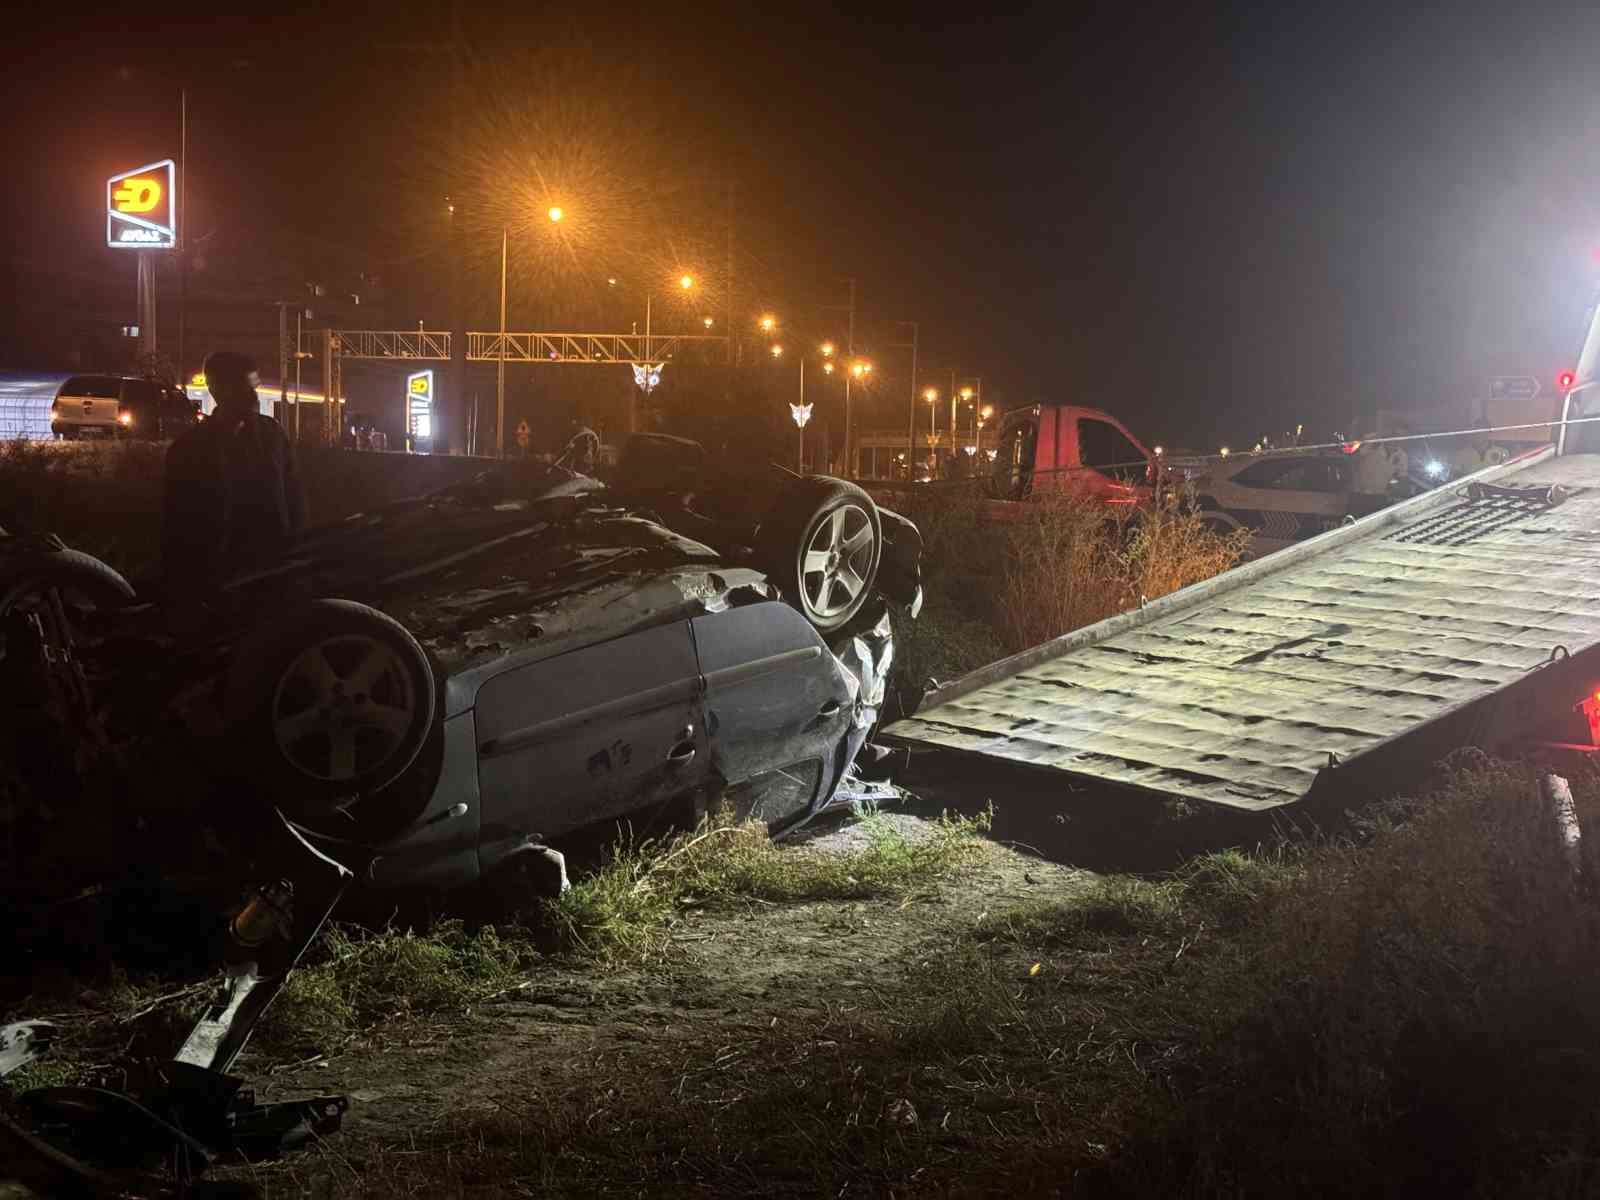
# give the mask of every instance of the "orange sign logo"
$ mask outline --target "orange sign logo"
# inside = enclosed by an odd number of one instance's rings
[[[121,180],[113,192],[113,204],[118,212],[132,214],[143,214],[155,210],[161,203],[164,193],[163,185],[157,178],[146,176],[131,176]]]
[[[170,249],[176,247],[176,216],[175,163],[170,159],[138,167],[112,176],[106,183],[107,240],[108,246],[139,249]]]

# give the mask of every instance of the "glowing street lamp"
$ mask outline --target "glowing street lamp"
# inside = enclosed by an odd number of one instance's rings
[[[824,358],[831,358],[835,352],[835,345],[830,341],[824,341],[818,349]]]
[[[776,318],[770,314],[764,314],[759,318],[758,325],[762,332],[770,334],[775,331],[777,324]]]
[[[768,349],[773,358],[780,358],[785,350],[781,344],[774,344]]]
[[[505,451],[505,413],[504,396],[505,362],[507,338],[507,275],[509,248],[509,226],[503,226],[500,280],[500,314],[497,365],[496,410],[496,454],[503,458]],[[565,214],[563,208],[554,204],[547,209],[547,217],[552,225],[561,223]],[[609,279],[608,283],[615,285],[615,279]]]
[[[825,373],[830,375],[834,373],[835,365],[832,361],[825,361],[822,365],[823,370]]]
[[[712,328],[714,323],[714,318],[708,315],[702,318],[703,326],[708,330]]]
[[[680,289],[687,291],[693,289],[695,285],[695,280],[692,275],[684,274],[679,277],[678,282]]]
[[[872,372],[872,365],[870,361],[861,359],[857,359],[850,364],[850,375],[858,380],[862,380]]]

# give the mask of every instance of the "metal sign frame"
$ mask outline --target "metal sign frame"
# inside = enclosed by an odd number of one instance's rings
[[[144,250],[176,249],[177,242],[178,206],[175,160],[168,158],[118,173],[108,178],[106,184],[107,244],[109,248]],[[146,195],[134,193],[124,185],[139,179],[147,179],[147,186],[157,189],[157,196],[146,203]],[[165,222],[142,215],[164,209]]]

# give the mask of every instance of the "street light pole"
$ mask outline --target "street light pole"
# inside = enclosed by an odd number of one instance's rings
[[[956,371],[952,367],[951,374],[951,388],[950,397],[951,409],[950,432],[952,467],[956,449],[956,434],[959,397],[956,380]]]
[[[799,439],[797,461],[797,471],[801,474],[805,474],[804,455],[804,424],[798,426]],[[799,382],[799,404],[803,409],[805,405],[804,393],[805,389],[805,357],[803,353],[800,357]]]
[[[508,252],[508,227],[503,226],[500,276],[499,337],[497,363],[497,406],[496,445],[497,457],[503,459],[505,455],[504,433],[505,429],[505,348],[507,325],[507,274]]]
[[[844,459],[844,473],[847,478],[851,476],[853,465],[853,419],[851,381],[853,371],[846,374]],[[856,278],[850,278],[846,280],[849,286],[848,353],[853,366],[855,360],[856,349],[854,339],[856,308]]]
[[[908,321],[900,323],[911,326],[913,332],[910,383],[910,402],[908,432],[907,474],[909,480],[915,453],[915,415],[918,396],[917,386],[918,376],[919,322]]]

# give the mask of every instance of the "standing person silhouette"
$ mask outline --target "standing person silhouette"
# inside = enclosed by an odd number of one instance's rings
[[[204,364],[205,379],[216,408],[209,417],[177,438],[166,453],[162,535],[162,563],[169,599],[203,602],[231,571],[276,558],[306,523],[305,501],[288,438],[277,421],[261,414],[256,390],[259,380],[253,361],[241,354],[223,351],[210,354]]]

